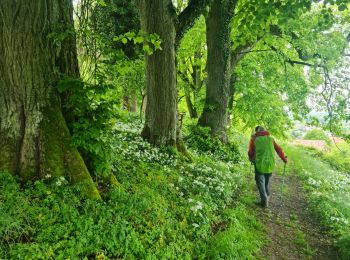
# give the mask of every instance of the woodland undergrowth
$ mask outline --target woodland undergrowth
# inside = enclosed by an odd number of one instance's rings
[[[196,136],[184,135],[188,148],[192,155],[191,162],[172,150],[153,147],[140,138],[140,126],[135,118],[124,117],[107,132],[109,136],[100,136],[103,144],[95,148],[109,153],[103,167],[97,168],[94,178],[99,188],[103,201],[94,201],[80,197],[79,187],[70,185],[68,180],[47,175],[44,180],[22,185],[13,177],[6,173],[0,173],[0,258],[19,259],[79,259],[83,258],[102,259],[122,258],[133,259],[253,259],[262,243],[262,229],[253,212],[240,201],[239,195],[241,191],[247,167],[240,154],[241,141],[233,135],[231,144],[224,146],[217,141],[209,138],[208,131],[197,129]],[[116,178],[114,185],[104,181],[103,173],[108,168]]]

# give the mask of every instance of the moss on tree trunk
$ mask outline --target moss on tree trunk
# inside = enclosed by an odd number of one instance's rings
[[[54,88],[59,78],[59,72],[63,70],[62,61],[57,54],[61,52],[54,43],[54,39],[57,27],[62,23],[62,12],[69,12],[70,1],[56,0],[28,1],[22,0],[17,1],[7,0],[0,0],[1,17],[0,22],[0,134],[0,144],[2,151],[0,158],[0,171],[4,170],[21,177],[22,180],[41,179],[47,174],[54,176],[64,176],[76,183],[84,183],[83,188],[88,196],[92,198],[100,198],[99,194],[85,165],[76,148],[72,145],[71,137],[61,110],[59,98]]]

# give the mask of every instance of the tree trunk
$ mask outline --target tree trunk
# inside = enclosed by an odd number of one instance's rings
[[[182,129],[185,113],[178,113],[177,123],[176,134],[176,147],[178,152],[179,152],[187,158],[187,159],[192,160],[191,156],[187,150],[184,142],[182,136]]]
[[[231,72],[230,83],[230,92],[228,104],[228,108],[229,112],[232,112],[233,108],[234,99],[235,91],[235,86],[237,78],[236,74],[235,72]],[[232,67],[231,70],[233,70]]]
[[[128,94],[124,94],[122,98],[122,110],[128,110],[129,112],[130,108],[130,98]]]
[[[130,103],[129,112],[134,113],[136,113],[138,109],[137,100],[137,95],[136,90],[132,90],[131,92],[131,96],[130,99],[131,97]]]
[[[137,112],[137,97],[136,90],[132,90],[132,91],[124,94],[122,98],[122,109],[127,111],[133,113]]]
[[[187,106],[189,113],[191,119],[198,118],[198,116],[196,108],[193,104],[191,99],[190,92],[186,87],[185,89],[185,98]]]
[[[177,95],[176,88],[175,48],[175,29],[174,18],[175,14],[171,12],[171,8],[172,4],[171,0],[139,0],[139,6],[141,17],[141,25],[144,31],[151,34],[155,33],[159,35],[162,41],[161,46],[162,50],[155,51],[152,55],[146,56],[147,102],[145,117],[145,124],[141,135],[152,144],[159,145],[173,146],[176,142],[176,99]]]
[[[62,12],[68,12],[71,5],[70,0],[42,0],[38,1],[12,0],[0,0],[0,7],[0,108],[0,146],[2,150],[0,158],[0,171],[6,171],[20,176],[22,180],[40,179],[47,175],[56,176],[64,176],[76,183],[82,183],[86,193],[93,198],[101,198],[83,161],[76,148],[72,146],[69,132],[60,107],[60,100],[54,88],[59,78],[59,72],[69,70],[65,68],[59,55],[60,51],[54,43],[56,30],[62,23]],[[63,26],[68,22],[64,21]]]
[[[185,89],[186,101],[190,115],[191,119],[198,118],[198,115],[196,105],[196,96],[197,94],[200,90],[203,83],[203,81],[201,78],[201,67],[200,62],[201,58],[201,54],[200,50],[196,50],[194,54],[194,59],[192,67],[193,71],[191,74],[192,79],[191,88],[192,86],[193,96],[193,102],[192,104],[190,90]]]
[[[207,40],[208,56],[207,61],[208,79],[206,87],[206,98],[203,112],[199,120],[199,125],[206,127],[210,127],[212,135],[220,138],[223,142],[227,142],[227,135],[228,115],[227,111],[230,93],[230,78],[231,74],[230,65],[230,50],[231,46],[230,39],[230,32],[231,30],[230,23],[237,0],[222,0],[220,1],[214,1],[211,7],[206,21],[207,27],[206,36],[207,34]]]

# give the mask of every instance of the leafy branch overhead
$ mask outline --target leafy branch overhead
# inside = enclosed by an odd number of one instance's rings
[[[149,34],[141,30],[136,34],[135,32],[128,32],[124,34],[115,37],[112,39],[116,42],[121,42],[124,44],[128,44],[126,43],[131,42],[135,45],[141,44],[143,50],[147,55],[151,55],[153,53],[157,50],[162,50],[161,45],[161,41],[160,36],[154,33],[153,34]]]
[[[350,0],[45,0],[39,1],[17,0],[0,0],[0,259],[281,259],[350,259],[350,145]],[[261,204],[271,206],[268,214],[255,206],[256,192],[248,172],[266,178],[277,173],[281,177],[273,179],[271,196],[262,198]],[[272,170],[276,150],[282,160]],[[252,168],[265,161],[270,165],[262,170]],[[265,241],[272,241],[273,250],[264,250]],[[265,127],[267,132],[253,131],[257,125]],[[281,196],[275,196],[277,187],[282,185]],[[269,155],[258,158],[266,147]],[[289,156],[287,161],[281,149]],[[311,212],[304,210],[307,204]]]
[[[175,21],[176,27],[176,38],[175,42],[176,46],[178,46],[185,33],[189,30],[188,29],[192,27],[196,21],[204,12],[208,6],[213,0],[189,0],[189,2],[187,6],[180,14],[176,16],[176,23]]]

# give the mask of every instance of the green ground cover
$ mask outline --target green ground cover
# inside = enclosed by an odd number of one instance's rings
[[[337,168],[333,168],[334,162],[329,164],[329,158],[333,157],[337,158],[336,152],[332,151],[326,154],[305,149],[298,147],[289,147],[285,150],[291,160],[288,168],[291,174],[298,174],[302,180],[311,206],[315,214],[334,237],[334,243],[339,252],[341,259],[350,259],[350,177],[348,169],[344,168],[344,161],[337,164]],[[347,170],[342,171],[341,169]]]
[[[18,181],[8,174],[0,172],[0,258],[11,259],[106,259],[115,258],[138,259],[253,259],[264,241],[261,224],[257,221],[255,213],[241,201],[240,194],[244,188],[244,182],[247,166],[238,155],[239,145],[223,148],[215,141],[207,139],[204,132],[202,138],[189,140],[188,144],[192,157],[192,161],[170,151],[152,147],[139,137],[139,128],[133,124],[119,123],[113,131],[113,136],[108,144],[113,154],[112,170],[118,181],[114,187],[104,184],[97,178],[103,201],[86,200],[80,197],[79,187],[71,187],[66,179],[48,176],[42,181],[37,181],[21,186]],[[227,160],[234,155],[234,160]]]

